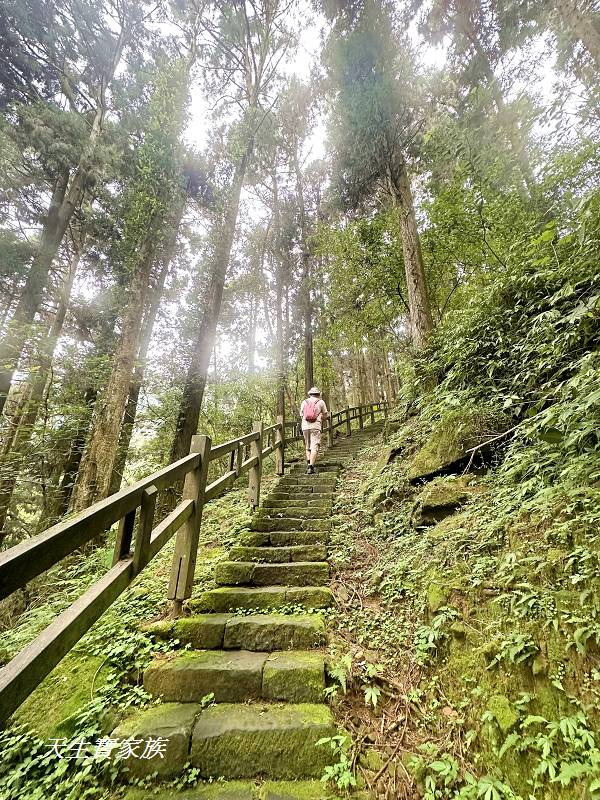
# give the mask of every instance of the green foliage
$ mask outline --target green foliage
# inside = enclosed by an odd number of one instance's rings
[[[322,738],[317,741],[316,746],[329,746],[338,760],[332,765],[325,767],[324,773],[321,780],[324,784],[331,783],[339,789],[345,791],[357,785],[356,779],[353,773],[352,762],[348,754],[348,749],[349,741],[348,737],[341,735]]]

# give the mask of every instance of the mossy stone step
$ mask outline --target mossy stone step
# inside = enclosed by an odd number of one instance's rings
[[[230,561],[252,561],[268,563],[323,561],[327,560],[327,547],[319,545],[297,545],[295,546],[282,547],[262,546],[257,547],[245,546],[237,546],[231,549],[229,556]]]
[[[189,748],[192,731],[195,721],[201,710],[201,706],[194,703],[165,703],[143,710],[137,710],[117,727],[111,734],[111,738],[118,741],[131,740],[138,740],[142,743],[147,742],[149,738],[167,740],[162,756],[142,757],[143,743],[137,748],[133,748],[128,758],[120,759],[118,764],[126,767],[132,777],[141,778],[156,773],[161,777],[170,777],[180,774],[189,757]],[[119,750],[115,749],[111,752],[111,756],[116,759]]]
[[[203,698],[213,692],[215,702],[241,702],[262,697],[262,678],[263,668],[267,657],[266,653],[243,651],[228,652],[221,650],[208,650],[192,652],[173,653],[155,659],[144,672],[144,687],[148,693],[165,701],[183,703],[200,702]]]
[[[317,487],[305,485],[287,485],[289,486],[277,487],[269,494],[269,498],[277,499],[284,494],[284,499],[328,499],[332,498],[334,493],[329,487],[317,486]]]
[[[197,598],[191,598],[187,605],[194,611],[208,613],[223,613],[240,609],[252,610],[279,609],[283,607],[296,605],[308,609],[317,609],[330,607],[333,603],[333,595],[331,589],[327,586],[313,587],[297,587],[272,586],[268,587],[220,587],[204,592]]]
[[[290,498],[279,499],[270,497],[263,502],[262,509],[302,509],[321,508],[330,509],[332,505],[332,497],[328,495],[322,496],[316,496],[311,494],[307,497],[296,499],[288,499]]]
[[[264,506],[255,513],[254,519],[268,518],[275,519],[289,518],[298,519],[327,519],[330,515],[330,510],[321,506],[302,504],[303,505],[280,508],[275,508]]]
[[[244,649],[254,651],[299,650],[312,649],[324,645],[326,641],[326,629],[322,617],[317,614],[273,614],[235,615],[227,624],[224,636],[224,647],[230,649]]]
[[[326,519],[312,518],[287,518],[278,516],[269,518],[258,516],[253,519],[250,526],[252,531],[261,532],[302,530],[311,531],[329,531],[331,528],[331,520],[327,518]],[[327,512],[327,517],[331,516],[330,512]]]
[[[319,704],[269,705],[260,704],[245,705],[227,704],[210,707],[201,714],[193,730],[190,761],[203,777],[217,777],[234,778],[262,776],[276,778],[318,777],[334,759],[331,748],[315,745],[319,739],[336,735],[336,729],[329,707]]]
[[[317,473],[312,475],[301,474],[297,475],[283,477],[277,484],[278,487],[297,486],[307,486],[320,487],[333,491],[337,482],[338,476],[333,473],[325,473],[321,474]]]
[[[265,699],[298,703],[322,701],[325,684],[324,657],[316,653],[300,651],[276,652],[254,652],[243,650],[219,651],[173,653],[155,659],[144,672],[144,687],[149,694],[168,702],[198,702],[207,695],[213,694],[216,703]]]
[[[252,781],[219,781],[197,786],[192,789],[178,791],[170,788],[161,791],[135,788],[131,790],[125,795],[124,800],[339,800],[339,795],[330,790],[319,780],[298,780],[294,781],[268,781],[256,783]],[[370,800],[370,796],[366,792],[352,793],[353,800]]]
[[[269,532],[269,542],[273,547],[315,544],[325,545],[329,543],[330,537],[329,531],[315,530],[275,530]]]
[[[230,561],[223,561],[215,566],[215,582],[221,586],[236,586],[240,585],[255,586],[271,586],[275,585],[298,586],[321,586],[329,581],[329,565],[325,562],[265,563]]]
[[[240,541],[241,546],[256,547],[309,545],[313,544],[322,545],[328,544],[329,539],[329,533],[317,530],[313,531],[298,531],[293,529],[284,531],[280,530],[268,531],[248,531],[242,534]]]

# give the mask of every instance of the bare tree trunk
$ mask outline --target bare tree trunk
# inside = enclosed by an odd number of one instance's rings
[[[83,459],[72,498],[72,510],[76,512],[86,508],[97,500],[108,496],[117,453],[119,434],[130,385],[139,349],[141,324],[147,295],[151,267],[154,255],[154,232],[147,232],[138,252],[127,305],[125,310],[120,341],[115,354],[110,378],[101,403],[96,403],[95,415],[92,437]],[[154,220],[152,227],[160,225],[160,220]]]
[[[41,530],[54,524],[67,512],[78,473],[88,434],[91,427],[94,406],[97,396],[97,388],[91,387],[84,392],[83,402],[87,412],[79,422],[67,456],[62,468],[62,475],[53,500],[50,504],[50,508],[47,519],[39,525]]]
[[[197,431],[203,397],[206,385],[207,373],[214,344],[223,293],[238,216],[240,196],[253,143],[251,142],[235,169],[226,209],[221,222],[215,233],[214,252],[211,269],[210,284],[205,301],[203,314],[198,329],[191,360],[186,377],[170,457],[170,461],[176,461],[189,453],[192,437]]]
[[[32,261],[24,288],[0,346],[0,413],[2,413],[15,371],[30,333],[30,328],[40,307],[52,264],[58,252],[74,212],[79,208],[87,190],[88,178],[95,159],[95,152],[102,133],[106,112],[106,91],[113,78],[120,60],[126,37],[123,29],[118,37],[109,72],[101,80],[98,104],[88,139],[69,185],[69,171],[65,170],[57,178],[47,216],[43,226],[39,247]]]
[[[411,339],[414,347],[419,350],[424,348],[433,329],[433,324],[429,302],[419,235],[416,222],[412,192],[405,162],[403,160],[393,175],[389,176],[391,193],[396,202],[399,212],[410,317]]]
[[[175,251],[180,227],[186,205],[187,195],[182,194],[169,221],[168,235],[158,261],[158,272],[143,323],[136,363],[130,385],[119,436],[117,455],[111,478],[110,494],[117,492],[120,488],[124,469],[137,414],[139,398],[144,379],[147,362],[147,356],[163,294],[164,286]]]
[[[81,248],[74,253],[60,295],[56,313],[48,334],[41,346],[39,368],[30,382],[29,390],[25,394],[14,417],[10,422],[10,428],[2,449],[2,459],[10,468],[10,474],[0,481],[0,531],[4,527],[13,494],[33,432],[47,387],[54,354],[65,320],[75,275],[80,261]]]

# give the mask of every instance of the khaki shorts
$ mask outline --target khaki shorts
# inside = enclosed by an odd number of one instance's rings
[[[305,447],[307,451],[311,451],[314,449],[318,450],[321,440],[321,429],[309,429],[303,431],[303,435],[305,443]]]

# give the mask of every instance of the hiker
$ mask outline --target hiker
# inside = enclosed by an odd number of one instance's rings
[[[312,387],[308,393],[308,397],[303,400],[300,409],[301,421],[301,426],[305,443],[307,468],[306,474],[315,474],[315,469],[314,465],[317,459],[321,438],[322,420],[328,418],[328,411],[325,403],[318,388]]]

